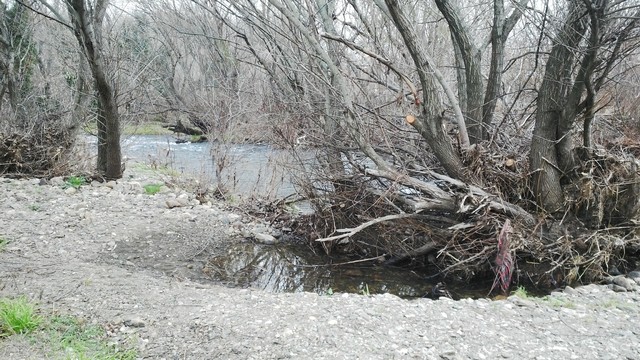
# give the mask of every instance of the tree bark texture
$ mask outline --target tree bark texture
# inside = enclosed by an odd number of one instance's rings
[[[417,69],[423,91],[423,97],[421,113],[413,122],[409,122],[426,140],[446,172],[451,176],[458,179],[466,179],[464,166],[443,127],[443,116],[444,112],[439,94],[439,90],[436,85],[432,70],[433,65],[421,46],[415,31],[396,0],[384,0],[397,29],[401,35]]]
[[[84,0],[68,0],[69,10],[73,22],[74,33],[87,58],[94,81],[95,89],[98,96],[99,105],[98,118],[98,170],[106,179],[116,179],[122,177],[119,119],[119,114],[114,89],[106,73],[106,66],[100,50],[101,43],[100,26],[108,1],[99,0],[94,8],[96,12],[93,17],[87,10]]]
[[[483,112],[483,81],[481,69],[481,54],[478,48],[474,46],[458,12],[448,0],[436,0],[435,3],[447,22],[453,38],[456,43],[465,67],[466,95],[466,122],[470,140],[472,144],[481,142],[483,139],[483,128],[482,124]]]
[[[555,40],[545,70],[544,79],[539,91],[536,115],[536,119],[531,146],[530,161],[533,190],[539,205],[546,211],[553,213],[560,211],[564,208],[564,199],[561,182],[564,173],[561,167],[562,158],[570,155],[565,153],[559,153],[557,145],[561,139],[560,127],[567,102],[567,97],[570,86],[571,72],[574,66],[576,57],[573,51],[577,47],[581,40],[585,30],[581,23],[583,18],[578,5],[572,3],[563,28]]]

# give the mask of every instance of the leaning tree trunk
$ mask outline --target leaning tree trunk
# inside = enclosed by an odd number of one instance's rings
[[[417,69],[423,92],[423,101],[420,115],[416,117],[408,116],[407,120],[420,134],[426,140],[448,175],[460,180],[469,180],[463,163],[454,148],[443,126],[444,114],[439,96],[440,92],[436,85],[432,62],[422,47],[415,30],[396,0],[384,0],[397,29],[401,35]]]

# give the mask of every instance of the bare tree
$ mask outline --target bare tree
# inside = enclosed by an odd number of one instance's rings
[[[102,28],[109,4],[109,0],[95,0],[94,2],[85,0],[65,0],[64,3],[69,17],[64,17],[52,3],[41,0],[42,4],[46,6],[54,15],[57,21],[72,30],[89,65],[98,99],[97,129],[98,133],[98,150],[97,169],[106,179],[116,179],[122,177],[122,159],[120,143],[120,116],[115,94],[114,84],[112,84],[105,61]]]
[[[631,38],[637,31],[639,13],[636,4],[627,4],[623,5],[619,2],[583,0],[585,1],[570,1],[561,28],[553,39],[553,43],[538,96],[535,127],[532,139],[530,157],[534,192],[541,207],[548,212],[563,212],[566,206],[563,185],[571,182],[577,176],[576,172],[580,167],[574,142],[574,134],[577,128],[576,121],[580,115],[584,114],[583,130],[583,145],[590,148],[590,125],[594,117],[596,95],[606,82],[612,68],[624,55],[620,50],[626,43],[627,51],[636,48],[637,44],[630,43]]]

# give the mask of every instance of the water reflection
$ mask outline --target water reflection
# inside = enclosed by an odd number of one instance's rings
[[[226,254],[214,257],[205,265],[204,273],[213,279],[229,285],[245,287],[251,286],[272,292],[296,292],[305,291],[323,294],[334,292],[366,293],[373,294],[390,293],[404,297],[420,297],[430,292],[434,285],[424,280],[422,276],[404,269],[385,268],[380,266],[350,265],[323,265],[328,261],[327,257],[318,255],[303,247],[294,245],[283,245],[273,246],[249,243],[242,243],[230,247]],[[349,259],[339,259],[333,258],[334,262],[342,262]]]

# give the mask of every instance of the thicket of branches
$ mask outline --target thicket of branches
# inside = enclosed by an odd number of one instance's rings
[[[44,1],[25,2],[29,9],[5,3],[3,37],[15,10],[22,9],[25,23],[34,29],[34,59],[52,59],[32,69],[37,86],[25,92],[29,99],[42,92],[68,129],[90,119],[110,119],[103,110],[108,98],[92,90],[90,77],[98,74],[92,60],[99,59],[115,103],[111,112],[121,123],[160,121],[183,124],[200,129],[216,142],[218,172],[225,166],[224,143],[266,140],[302,153],[300,160],[317,153],[315,161],[298,163],[296,173],[300,189],[315,207],[314,239],[329,252],[339,248],[393,264],[420,261],[431,263],[447,275],[473,276],[496,273],[506,287],[517,263],[520,276],[558,283],[597,279],[613,265],[625,269],[624,257],[639,251],[640,241],[636,234],[639,206],[637,123],[637,64],[640,3],[634,0],[503,1],[396,1],[388,0],[134,1],[125,5],[100,1],[66,1],[58,7]],[[94,38],[98,57],[90,57],[85,43],[77,47],[78,23],[73,21],[82,7],[95,16],[86,18],[101,35]],[[29,70],[27,63],[3,57],[3,83],[6,89],[22,89],[14,82]],[[2,93],[3,113],[11,103],[10,119],[22,117],[14,93]],[[15,40],[4,54],[23,50]],[[38,108],[38,114],[52,113]]]

